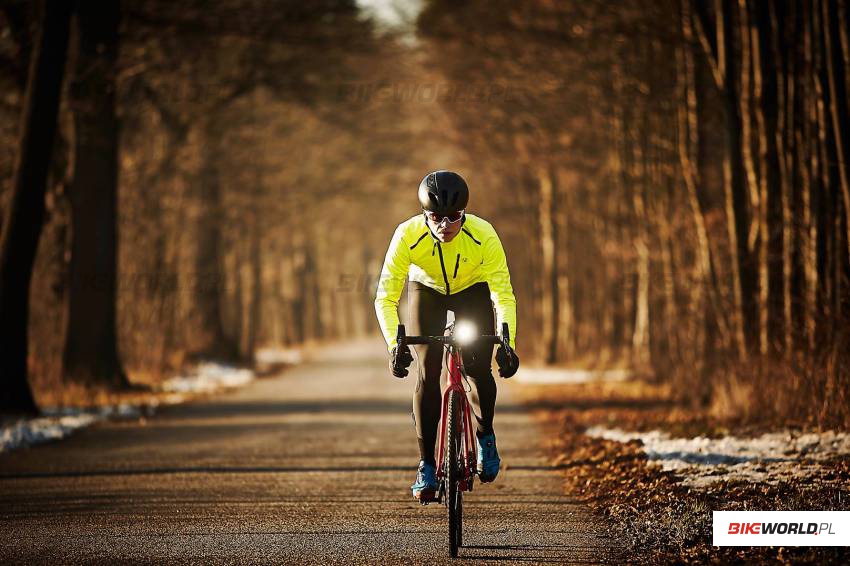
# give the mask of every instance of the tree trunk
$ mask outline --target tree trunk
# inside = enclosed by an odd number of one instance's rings
[[[734,94],[738,107],[737,112],[740,144],[733,154],[742,162],[745,175],[740,194],[736,199],[735,210],[738,226],[739,261],[741,265],[741,282],[744,313],[744,327],[750,353],[766,349],[766,334],[761,333],[766,327],[766,309],[762,305],[766,303],[767,289],[766,285],[767,277],[760,257],[755,252],[762,226],[767,226],[762,214],[764,204],[761,199],[759,176],[753,153],[754,142],[753,125],[754,114],[758,126],[762,123],[759,101],[761,95],[755,74],[754,50],[748,6],[745,0],[738,0],[737,18],[740,53],[739,87]],[[727,53],[733,59],[735,52],[731,47]]]
[[[226,271],[228,278],[232,278],[232,295],[228,294],[227,289],[223,290],[223,298],[231,308],[229,313],[228,326],[230,331],[228,335],[237,349],[237,355],[230,360],[236,362],[245,359],[246,348],[244,342],[246,316],[245,312],[244,289],[245,266],[243,262],[241,246],[236,245],[232,253],[232,264]],[[231,285],[224,285],[226,289]]]
[[[128,383],[118,356],[116,322],[117,292],[117,210],[119,125],[115,109],[115,82],[120,12],[118,1],[102,5],[92,0],[81,0],[78,5],[78,50],[75,76],[71,93],[76,138],[74,176],[69,192],[72,226],[68,323],[63,357],[64,373],[69,380],[82,383],[104,383],[117,387],[125,387]]]
[[[627,120],[622,72],[618,67],[613,70],[614,104],[610,120],[612,136],[615,141],[615,148],[613,152],[612,180],[616,189],[613,197],[608,200],[606,212],[618,220],[611,223],[610,230],[604,237],[604,241],[614,241],[626,248],[634,249],[634,240],[629,225],[621,220],[634,212],[629,196],[638,177],[635,171],[632,145],[638,142],[632,140],[632,129]],[[634,323],[636,319],[636,272],[632,269],[633,265],[629,258],[620,257],[615,261],[606,261],[604,271],[608,300],[603,301],[604,325],[603,336],[607,336],[613,354],[618,355],[621,349],[628,346],[630,355],[633,351],[631,347],[634,335]]]
[[[57,119],[66,60],[72,7],[70,2],[46,2],[41,3],[42,19],[39,36],[35,39],[21,122],[19,147],[12,187],[12,196],[0,243],[0,342],[4,346],[0,384],[0,413],[35,413],[37,408],[27,379],[29,291],[36,251],[44,220],[47,177],[57,126]]]
[[[321,338],[323,334],[321,326],[321,320],[316,287],[317,281],[314,252],[309,241],[302,243],[300,249],[303,260],[299,267],[298,292],[298,310],[297,315],[300,319],[302,340],[315,340]]]
[[[833,291],[831,274],[834,251],[834,211],[830,188],[835,186],[831,177],[834,168],[830,166],[831,127],[826,109],[828,102],[828,82],[824,59],[823,28],[818,4],[813,1],[811,15],[813,65],[814,103],[813,108],[817,141],[814,150],[818,164],[815,174],[816,181],[813,187],[813,205],[816,234],[815,238],[817,279],[815,344],[825,344],[832,340],[835,321],[832,309]]]
[[[644,367],[651,362],[650,349],[650,267],[648,223],[650,218],[647,212],[645,195],[648,181],[646,160],[647,142],[643,136],[640,140],[633,140],[632,147],[633,184],[631,188],[634,219],[637,226],[632,243],[636,252],[635,271],[636,282],[634,292],[634,321],[631,338],[632,356],[640,367]],[[644,120],[642,131],[646,135],[648,122]],[[644,118],[649,112],[644,111]]]
[[[761,336],[760,342],[762,353],[777,354],[782,351],[785,338],[784,294],[783,203],[785,190],[784,165],[784,152],[780,127],[784,105],[782,97],[779,50],[774,48],[778,42],[777,38],[781,33],[775,6],[767,2],[759,2],[755,7],[753,34],[754,74],[756,78],[759,103],[757,110],[759,137],[760,246],[760,282],[762,299]]]
[[[799,6],[799,15],[802,37],[802,89],[803,99],[800,104],[802,112],[799,135],[797,157],[799,163],[801,182],[800,198],[802,221],[798,233],[798,238],[803,269],[803,287],[802,300],[805,316],[800,345],[801,349],[814,348],[819,317],[819,310],[817,306],[818,281],[817,258],[817,240],[818,228],[816,216],[817,203],[819,155],[818,151],[816,97],[815,84],[817,79],[814,67],[811,3],[805,0],[801,0]]]
[[[544,363],[553,364],[557,358],[557,354],[559,314],[558,301],[559,297],[558,286],[558,277],[556,261],[556,251],[557,231],[553,214],[556,209],[556,194],[557,190],[556,181],[549,166],[539,170],[538,176],[539,182],[539,213],[541,230],[540,235],[543,265],[541,306],[542,322],[542,339],[544,350]]]
[[[327,267],[326,259],[328,255],[328,249],[331,245],[331,240],[319,237],[314,240],[313,255],[315,259],[314,280],[314,286],[316,306],[321,338],[325,340],[331,340],[337,338],[335,334],[336,328],[336,319],[333,301],[325,287]]]
[[[251,282],[250,299],[248,307],[248,314],[245,358],[252,363],[254,362],[258,335],[261,322],[262,282],[262,270],[261,237],[257,214],[254,218],[255,225],[252,230],[250,263],[251,273]]]
[[[755,295],[756,276],[748,243],[749,226],[748,213],[750,199],[745,182],[743,129],[744,125],[739,96],[743,91],[736,63],[736,15],[738,11],[736,0],[718,0],[714,3],[716,35],[713,42],[706,32],[709,17],[704,13],[707,3],[698,2],[694,4],[699,16],[694,20],[698,25],[699,39],[713,72],[716,85],[721,91],[724,103],[726,126],[724,130],[726,144],[723,162],[724,190],[728,233],[730,247],[734,310],[731,320],[740,358],[745,358],[755,345],[757,336],[757,323]]]
[[[693,218],[697,239],[698,274],[702,289],[694,290],[695,306],[692,312],[701,312],[705,326],[716,325],[725,342],[729,342],[729,330],[722,312],[718,295],[718,285],[714,260],[702,205],[699,197],[700,171],[698,164],[700,153],[700,133],[698,92],[696,87],[695,64],[692,49],[694,38],[693,21],[690,9],[690,0],[682,0],[681,5],[682,11],[681,16],[685,45],[677,51],[679,96],[677,108],[678,126],[677,146],[680,166],[687,190],[689,207]]]
[[[223,254],[223,241],[221,228],[226,219],[223,207],[219,166],[221,157],[219,137],[221,133],[216,127],[216,117],[208,117],[204,128],[202,169],[200,179],[196,181],[198,189],[196,205],[199,209],[196,227],[197,233],[197,248],[195,258],[195,278],[197,282],[194,300],[198,325],[193,331],[190,353],[193,357],[218,359],[228,361],[237,360],[239,356],[238,345],[225,331],[222,308],[225,289],[225,274]]]
[[[798,36],[796,27],[799,16],[795,2],[790,2],[777,17],[777,6],[771,5],[772,18],[777,22],[772,44],[774,58],[783,62],[780,73],[780,121],[777,132],[777,146],[780,157],[781,169],[780,173],[782,190],[781,208],[782,266],[782,309],[785,322],[783,340],[783,346],[786,353],[792,353],[795,341],[795,328],[799,326],[802,317],[795,319],[793,285],[795,274],[794,254],[798,253],[795,247],[793,201],[795,197],[797,174],[795,159],[795,126],[798,115],[796,105]],[[786,43],[792,46],[789,52],[783,53],[783,47]]]
[[[825,50],[829,97],[829,105],[836,156],[835,160],[842,198],[845,218],[850,218],[850,147],[847,130],[850,117],[846,75],[848,71],[846,64],[847,53],[842,53],[843,49],[847,49],[846,40],[847,30],[843,30],[845,45],[842,46],[840,10],[837,0],[821,0]],[[842,249],[838,252],[850,256],[850,249]],[[847,232],[845,240],[850,241],[850,233]],[[850,222],[846,222],[848,229],[850,229]]]
[[[279,262],[278,269],[278,278],[277,293],[279,298],[280,310],[281,344],[286,346],[294,344],[298,342],[296,334],[295,324],[295,320],[292,315],[294,307],[294,294],[292,291],[292,287],[295,281],[295,270],[293,267],[294,259],[292,249],[288,245],[283,252],[283,256]]]
[[[556,187],[560,187],[558,207],[553,207],[553,214],[557,213],[559,207],[562,212],[557,215],[556,230],[558,237],[556,244],[556,254],[558,301],[559,310],[558,359],[571,359],[575,353],[575,319],[572,298],[572,282],[570,266],[570,247],[571,243],[569,238],[571,217],[562,211],[570,209],[570,189],[575,186],[575,178],[571,173],[568,177],[565,171],[552,168],[557,179]]]

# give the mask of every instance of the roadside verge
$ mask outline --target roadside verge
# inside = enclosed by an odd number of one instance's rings
[[[249,368],[211,362],[204,362],[191,367],[181,374],[165,380],[150,389],[113,394],[111,401],[84,406],[44,407],[39,416],[30,418],[0,418],[0,453],[62,439],[81,429],[107,419],[120,420],[144,420],[153,416],[159,407],[183,403],[202,397],[245,386],[258,377],[278,372],[284,368],[301,363],[304,357],[301,349],[263,349],[258,351],[255,368]]]
[[[786,547],[720,548],[711,546],[712,510],[850,510],[850,435],[840,431],[826,431],[785,423],[748,423],[717,420],[698,410],[677,405],[663,388],[632,380],[610,380],[527,385],[517,389],[526,404],[534,409],[551,440],[549,448],[553,463],[563,471],[565,492],[583,499],[596,513],[603,515],[628,552],[627,561],[646,563],[691,563],[711,561],[787,561],[797,563],[846,563],[846,547]]]

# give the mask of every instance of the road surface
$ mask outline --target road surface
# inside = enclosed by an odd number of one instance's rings
[[[0,563],[164,562],[175,563],[448,563],[445,508],[434,504],[424,507],[411,500],[409,488],[418,459],[410,411],[412,379],[396,380],[387,373],[382,344],[373,341],[343,345],[316,360],[256,381],[240,390],[200,402],[166,408],[150,419],[101,423],[57,443],[0,454]],[[611,560],[610,542],[587,509],[563,494],[558,470],[551,469],[541,447],[542,434],[528,413],[511,399],[512,386],[501,381],[495,428],[506,468],[494,484],[478,485],[465,501],[465,536],[459,562],[577,563]]]

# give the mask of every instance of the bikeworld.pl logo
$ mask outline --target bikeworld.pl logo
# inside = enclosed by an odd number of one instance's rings
[[[779,534],[827,534],[834,535],[832,523],[772,523],[743,523],[731,522],[729,526],[728,534],[732,535],[737,534],[762,534],[766,535]]]
[[[718,546],[850,546],[850,511],[713,511],[713,545]]]

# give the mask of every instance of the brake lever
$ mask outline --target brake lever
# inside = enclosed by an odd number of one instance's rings
[[[396,339],[398,347],[402,347],[406,345],[406,332],[404,324],[398,324],[397,329],[397,335]]]
[[[514,355],[512,350],[510,347],[510,333],[508,325],[505,321],[502,324],[501,342],[501,346],[507,355],[509,363],[513,364]]]
[[[501,338],[502,346],[508,354],[510,356],[512,356],[510,346],[510,333],[508,324],[504,321],[502,324],[502,334]]]

